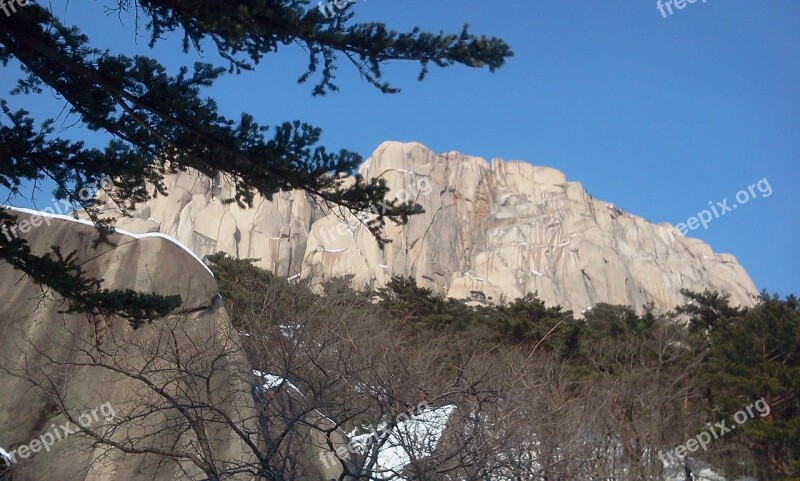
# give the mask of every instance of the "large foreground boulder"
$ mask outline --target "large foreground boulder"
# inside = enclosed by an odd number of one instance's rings
[[[92,224],[51,215],[22,234],[36,254],[45,254],[55,245],[66,254],[74,251],[87,276],[103,280],[103,287],[180,296],[183,303],[179,313],[133,330],[126,320],[88,318],[84,315],[64,315],[65,302],[35,285],[7,264],[0,264],[0,478],[12,474],[14,481],[53,479],[95,481],[146,479],[151,480],[254,479],[271,465],[263,456],[264,430],[255,395],[252,369],[241,349],[239,334],[233,329],[211,272],[193,253],[162,234],[134,235],[120,231],[110,236],[113,245],[95,243],[98,234]],[[318,444],[309,440],[308,460],[297,460],[297,466],[308,465],[307,474],[293,479],[310,480],[337,476],[327,467],[320,473]],[[34,214],[17,210],[17,225]],[[292,442],[304,443],[302,434]],[[12,464],[10,472],[2,469],[5,464]]]

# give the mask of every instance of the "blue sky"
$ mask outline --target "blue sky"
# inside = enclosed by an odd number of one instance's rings
[[[339,93],[313,99],[310,86],[296,84],[308,61],[298,47],[288,47],[264,60],[255,71],[226,77],[206,93],[217,98],[226,114],[252,113],[265,125],[299,118],[323,128],[323,143],[332,148],[346,147],[367,157],[383,140],[419,141],[435,151],[457,151],[490,159],[522,160],[563,170],[569,180],[581,182],[592,195],[654,222],[681,223],[708,207],[709,201],[735,203],[736,193],[766,177],[773,194],[765,198],[757,189],[755,198],[687,235],[705,240],[716,251],[734,254],[760,289],[786,294],[800,292],[799,218],[800,202],[800,27],[800,3],[795,0],[746,1],[742,0],[698,0],[664,19],[653,0],[619,0],[614,2],[514,0],[485,2],[446,0],[359,0],[351,7],[358,20],[384,22],[399,30],[417,26],[430,30],[457,31],[468,22],[473,32],[499,36],[509,43],[516,55],[497,73],[457,67],[431,71],[425,82],[416,82],[416,66],[395,64],[387,67],[388,79],[403,92],[385,96],[363,82],[346,62],[339,62]],[[196,51],[184,56],[174,41],[149,52],[146,39],[136,38],[131,18],[105,17],[102,7],[110,1],[52,2],[53,9],[78,24],[99,45],[155,56],[171,67],[201,59]],[[40,98],[14,98],[12,106],[24,106],[38,115],[56,116],[61,106],[48,94]],[[99,143],[97,136],[73,127],[67,135]],[[7,92],[11,79],[0,76],[0,91]],[[210,50],[202,55],[207,61],[217,59]],[[18,198],[14,204],[28,206],[31,201]],[[50,198],[44,194],[36,196],[39,203]]]

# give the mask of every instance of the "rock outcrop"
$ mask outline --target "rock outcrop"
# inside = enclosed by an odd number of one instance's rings
[[[415,277],[418,283],[450,297],[498,302],[536,292],[548,304],[568,307],[578,313],[599,302],[640,306],[651,302],[662,311],[684,303],[679,289],[717,290],[731,295],[733,304],[751,305],[757,289],[733,255],[716,253],[700,240],[685,238],[671,224],[654,224],[590,196],[579,183],[567,181],[561,171],[517,161],[485,160],[456,153],[435,154],[420,144],[384,142],[360,168],[361,175],[386,179],[394,195],[403,200],[413,200],[423,206],[426,213],[413,217],[406,226],[389,225],[385,233],[392,242],[382,251],[356,217],[348,214],[343,220],[320,207],[302,191],[277,194],[271,201],[258,197],[254,208],[245,210],[219,201],[232,193],[226,179],[212,179],[193,173],[181,173],[165,179],[170,195],[139,205],[133,218],[120,218],[119,227],[139,232],[164,232],[177,238],[201,256],[221,250],[238,258],[259,258],[258,265],[287,277],[306,276],[317,278],[352,275],[356,284],[378,288],[394,275]]]
[[[106,480],[153,479],[202,479],[207,477],[187,459],[172,459],[144,453],[151,449],[188,453],[192,450],[166,446],[171,442],[197,443],[197,437],[188,432],[178,435],[172,429],[181,424],[173,411],[158,409],[158,401],[142,379],[159,379],[147,365],[158,365],[165,373],[179,370],[170,360],[178,349],[184,357],[198,363],[218,357],[220,370],[208,372],[208,384],[212,399],[201,396],[201,400],[218,405],[231,418],[244,425],[253,424],[256,411],[245,380],[233,374],[249,370],[245,357],[225,348],[225,340],[236,335],[218,298],[216,282],[208,269],[180,246],[159,236],[134,237],[119,233],[110,236],[116,246],[103,244],[91,248],[97,234],[93,226],[65,219],[50,218],[25,236],[34,253],[44,254],[55,244],[66,254],[74,251],[87,276],[103,280],[104,287],[180,296],[189,314],[160,320],[134,331],[123,319],[108,325],[102,320],[87,321],[87,316],[62,314],[65,304],[36,286],[6,263],[0,263],[0,329],[0,385],[2,389],[0,416],[0,444],[8,453],[14,452],[13,480],[55,479]],[[247,449],[230,427],[219,423],[207,426],[208,446],[220,460],[247,462]],[[141,454],[123,454],[78,432],[78,424],[60,413],[66,408],[80,423]],[[38,440],[47,440],[57,437],[47,449],[31,452]],[[102,415],[84,419],[83,414],[98,410],[103,405]],[[150,348],[163,347],[167,336],[175,350]],[[169,382],[163,378],[165,390],[177,396]],[[20,220],[28,218],[30,213],[17,213]],[[100,336],[101,347],[94,346]]]
[[[36,220],[23,236],[35,254],[43,255],[57,245],[65,255],[72,252],[87,276],[102,280],[103,287],[181,296],[183,304],[179,313],[133,330],[125,320],[111,321],[62,312],[66,305],[52,293],[45,293],[7,263],[0,263],[0,411],[0,478],[17,481],[60,480],[105,481],[143,479],[158,481],[211,479],[216,469],[223,479],[248,480],[261,464],[254,454],[253,445],[263,447],[262,424],[256,399],[253,373],[218,293],[217,285],[209,269],[187,249],[162,234],[134,235],[119,231],[111,235],[112,244],[94,244],[98,233],[91,224],[57,216],[42,218],[27,211],[10,211],[21,221]],[[307,454],[312,474],[298,475],[300,480],[337,479],[342,469],[320,465],[319,433],[312,427],[323,423],[312,418],[302,423],[304,431],[292,438]],[[343,435],[337,438],[340,445],[347,442]],[[94,433],[81,432],[79,425]]]

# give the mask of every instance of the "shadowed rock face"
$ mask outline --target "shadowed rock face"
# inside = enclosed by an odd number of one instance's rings
[[[426,213],[413,217],[407,226],[388,226],[386,234],[393,242],[382,251],[354,216],[343,222],[322,209],[301,192],[281,193],[271,201],[258,197],[254,209],[246,210],[219,202],[232,191],[223,178],[215,189],[210,179],[193,173],[182,173],[166,179],[171,196],[154,199],[138,208],[133,219],[120,219],[118,226],[138,232],[159,231],[172,235],[202,256],[219,250],[240,258],[260,258],[259,265],[289,277],[297,275],[324,278],[351,274],[358,285],[381,286],[393,275],[412,276],[422,285],[451,297],[485,299],[495,302],[537,292],[548,305],[560,304],[577,312],[600,302],[640,306],[651,302],[662,311],[684,303],[679,289],[716,290],[730,294],[734,304],[751,305],[756,291],[751,279],[731,254],[716,254],[700,240],[685,238],[671,224],[654,224],[591,197],[578,182],[568,182],[560,171],[521,162],[489,161],[456,153],[436,154],[416,143],[385,142],[360,168],[365,177],[384,177],[396,197],[421,203]]]
[[[59,402],[75,414],[86,413],[105,404],[107,413],[113,410],[117,420],[110,421],[102,415],[88,426],[101,432],[135,410],[144,411],[153,400],[145,386],[128,376],[95,366],[95,361],[126,370],[145,369],[146,359],[166,370],[172,369],[166,350],[163,356],[150,356],[149,348],[160,345],[168,331],[176,349],[195,360],[220,355],[220,372],[208,373],[211,396],[202,400],[218,403],[230,416],[245,425],[252,422],[255,411],[249,390],[240,377],[226,375],[247,370],[246,360],[234,351],[224,354],[221,340],[235,336],[222,304],[213,300],[217,297],[216,281],[203,265],[175,243],[156,237],[138,239],[117,233],[110,237],[118,246],[100,245],[95,249],[90,246],[97,235],[93,227],[68,220],[48,219],[48,223],[32,229],[25,237],[35,254],[47,253],[52,245],[59,246],[64,253],[74,252],[88,276],[103,279],[104,287],[181,295],[185,308],[207,307],[190,315],[160,320],[134,331],[123,319],[112,324],[87,322],[86,316],[60,314],[65,305],[48,296],[5,263],[0,263],[0,382],[0,445],[8,451],[19,448],[69,422],[59,411]],[[91,444],[88,438],[76,432],[54,442],[50,448],[23,458],[18,450],[12,476],[15,481],[51,479],[100,480],[151,479],[155,480],[202,479],[202,473],[189,463],[166,462],[153,455],[127,455]],[[141,449],[169,443],[173,434],[169,424],[178,420],[174,410],[144,417],[109,436],[116,442],[129,442]],[[218,459],[247,460],[246,449],[231,430],[219,424],[207,427],[210,445]],[[93,349],[99,332],[103,354]],[[186,442],[197,438],[184,434]],[[20,213],[19,220],[29,217]]]
[[[141,451],[150,449],[185,454],[198,454],[201,436],[218,466],[254,466],[256,461],[252,450],[231,426],[261,443],[258,410],[253,396],[252,369],[239,346],[238,337],[219,298],[215,280],[205,266],[181,245],[159,236],[138,238],[118,232],[110,236],[115,245],[92,246],[97,234],[93,226],[70,220],[50,219],[24,235],[34,253],[43,254],[55,245],[65,254],[72,252],[88,276],[103,280],[104,287],[181,296],[186,315],[163,318],[134,331],[126,321],[90,323],[85,316],[61,314],[64,304],[44,293],[6,263],[0,265],[0,447],[16,456],[12,477],[16,481],[49,479],[95,481],[208,479],[208,475],[187,458],[178,460],[158,454],[128,453],[92,443],[89,437],[74,432],[56,440],[45,450],[26,455],[20,448],[48,433],[64,433],[56,429],[68,422],[61,408],[76,415],[98,411],[88,427],[107,436],[110,441]],[[296,442],[307,455],[310,475],[298,479],[312,481],[339,476],[334,469],[319,465],[321,444],[313,432],[298,435]],[[188,424],[173,404],[166,403],[139,374],[185,405],[200,406],[201,420],[198,430]],[[224,479],[253,479],[241,473]],[[29,218],[31,214],[17,214],[20,221]],[[94,346],[98,335],[103,339],[99,347]],[[216,406],[216,411],[201,408],[206,405]]]

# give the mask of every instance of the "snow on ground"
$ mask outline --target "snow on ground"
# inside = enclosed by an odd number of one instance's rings
[[[393,479],[402,480],[406,478],[396,477],[413,459],[420,459],[432,456],[447,425],[455,406],[449,405],[441,407],[429,409],[407,420],[399,422],[393,431],[387,432],[380,428],[380,440],[387,440],[379,451],[375,468],[375,477],[382,479]],[[366,444],[370,437],[376,437],[374,432],[352,437],[356,443]]]
[[[6,451],[1,447],[0,448],[0,456],[6,465],[10,466],[11,465],[13,461],[11,455],[11,454]]]
[[[304,397],[300,390],[288,380],[284,378],[263,372],[258,370],[254,370],[253,373],[258,377],[264,380],[263,389],[276,389],[280,387],[285,385],[294,390],[299,394]]]
[[[711,467],[704,463],[700,463],[695,461],[689,461],[693,481],[728,481],[728,479],[712,469]],[[666,481],[685,481],[686,477],[683,463],[677,462],[673,459],[663,460],[665,476]],[[736,481],[756,481],[749,478],[737,478]]]
[[[455,406],[449,405],[441,407],[428,409],[408,419],[399,422],[393,431],[385,432],[386,426],[382,426],[377,430],[382,434],[369,433],[356,436],[352,434],[348,435],[341,431],[346,438],[362,446],[368,446],[371,437],[375,437],[372,441],[386,440],[379,452],[375,468],[375,476],[379,479],[387,479],[392,478],[401,481],[405,478],[396,477],[398,473],[414,459],[421,459],[432,455],[448,423]],[[297,392],[300,396],[304,397],[301,391],[293,384],[285,378],[258,370],[253,370],[253,374],[262,380],[264,389],[277,389],[283,386],[287,386]],[[317,410],[315,410],[323,419],[329,419]]]
[[[132,237],[136,239],[153,238],[162,238],[174,244],[183,250],[197,260],[199,264],[203,266],[212,277],[214,277],[213,273],[210,269],[194,252],[174,238],[160,232],[139,234],[126,231],[122,229],[115,229],[115,232],[125,236]],[[0,208],[22,213],[41,216],[41,217],[57,219],[88,225],[94,227],[94,223],[88,220],[82,219],[76,219],[69,215],[58,214],[39,211],[31,209],[9,206],[0,204]]]

